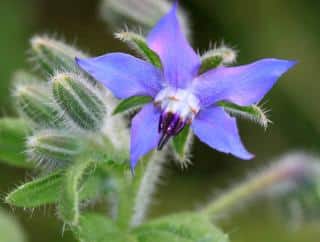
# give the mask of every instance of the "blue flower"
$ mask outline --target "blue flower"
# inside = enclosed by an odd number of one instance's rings
[[[251,105],[259,102],[272,87],[280,76],[296,63],[292,61],[273,59],[263,59],[250,64],[236,67],[219,67],[208,71],[203,74],[198,75],[201,64],[201,60],[189,44],[181,31],[177,17],[177,4],[175,4],[171,11],[161,19],[148,35],[147,40],[149,47],[159,55],[162,65],[160,69],[145,61],[124,53],[113,53],[94,58],[84,59],[77,59],[78,65],[113,92],[117,98],[122,99],[134,96],[151,96],[154,100],[146,105],[142,109],[132,120],[130,157],[132,170],[141,157],[156,147],[160,150],[171,137],[177,135],[186,125],[190,125],[194,133],[200,140],[218,151],[231,154],[242,159],[250,159],[254,156],[246,150],[241,141],[237,127],[236,120],[228,115],[217,103],[221,101],[231,102],[243,106]]]

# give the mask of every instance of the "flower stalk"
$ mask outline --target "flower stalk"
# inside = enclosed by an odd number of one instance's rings
[[[297,159],[292,159],[291,155],[289,159],[281,158],[280,161],[274,164],[269,168],[265,169],[246,181],[224,193],[212,201],[212,202],[202,209],[203,213],[212,218],[216,218],[220,216],[220,215],[238,207],[238,206],[255,198],[269,191],[273,188],[287,183],[301,181],[305,177],[311,173],[313,168],[313,164],[308,162],[304,160],[304,157]]]
[[[157,155],[153,155],[150,160],[147,164],[137,190],[134,205],[133,211],[133,215],[131,219],[131,227],[135,227],[141,224],[146,216],[151,202],[152,197],[154,193],[162,172],[163,165],[165,161],[165,156],[163,152],[158,152]]]

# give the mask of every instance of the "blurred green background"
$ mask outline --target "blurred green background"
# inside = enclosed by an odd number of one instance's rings
[[[320,35],[318,18],[320,7],[320,2],[313,0],[249,0],[245,1],[235,0],[217,1],[207,0],[180,0],[181,4],[185,7],[191,18],[194,35],[194,48],[205,51],[211,43],[223,41],[239,50],[239,63],[244,64],[263,57],[273,57],[298,60],[299,64],[282,78],[265,100],[267,108],[272,109],[271,116],[273,123],[266,132],[256,125],[245,121],[240,121],[239,125],[244,142],[250,151],[257,155],[253,161],[242,161],[214,151],[196,140],[192,160],[194,164],[186,170],[182,170],[175,164],[168,165],[155,198],[151,216],[155,216],[173,211],[188,209],[196,209],[224,188],[228,187],[267,163],[273,158],[290,150],[301,149],[315,152],[320,151],[320,116],[319,107],[320,73],[318,68],[320,57]],[[29,40],[33,34],[46,33],[61,37],[94,55],[114,51],[128,51],[127,47],[114,39],[111,30],[98,16],[98,0],[79,0],[75,1],[57,0],[0,0],[0,115],[15,115],[10,100],[10,77],[16,69],[30,67],[26,61]],[[244,242],[268,242],[272,241],[291,242],[315,242],[319,240],[320,234],[319,223],[306,224],[292,231],[285,223],[285,219],[278,216],[271,201],[262,201],[242,209],[234,216],[226,217],[222,222],[225,232],[230,233],[231,241]],[[27,240],[31,242],[44,242],[73,241],[71,234],[67,230],[62,234],[62,225],[56,218],[54,209],[49,207],[32,211],[14,210],[1,204],[11,213],[16,215],[27,235]],[[0,164],[0,192],[4,194],[34,174]]]

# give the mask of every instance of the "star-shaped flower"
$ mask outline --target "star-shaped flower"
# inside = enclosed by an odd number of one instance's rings
[[[106,86],[118,99],[124,99],[134,96],[151,96],[153,101],[146,105],[142,109],[132,120],[130,156],[132,170],[141,157],[156,147],[160,150],[171,137],[177,135],[186,125],[190,125],[194,133],[200,140],[218,151],[231,154],[242,159],[250,159],[254,156],[246,150],[240,139],[235,118],[229,116],[222,108],[217,105],[221,100],[244,106],[251,105],[259,102],[272,87],[280,76],[296,63],[292,61],[275,59],[263,59],[250,64],[236,67],[218,67],[199,75],[199,69],[201,65],[201,59],[192,48],[181,31],[177,17],[177,2],[170,12],[159,21],[149,34],[147,38],[148,47],[160,56],[161,64],[161,69],[145,61],[124,53],[113,53],[94,58],[76,60],[80,67]]]

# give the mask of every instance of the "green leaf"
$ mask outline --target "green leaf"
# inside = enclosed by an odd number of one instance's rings
[[[176,242],[228,242],[229,240],[227,235],[213,225],[206,216],[194,213],[182,213],[184,214],[179,214],[167,216],[151,221],[149,223],[142,225],[134,230],[133,234],[137,236],[139,242],[169,242],[167,241]]]
[[[84,242],[125,242],[132,242],[137,241],[132,237],[131,237],[123,231],[119,229],[119,228],[113,221],[106,217],[98,214],[90,213],[81,215],[79,222],[79,225],[73,229],[75,236],[79,241]]]
[[[223,102],[219,102],[218,104],[219,106],[224,108],[227,112],[233,116],[242,118],[250,120],[255,122],[259,124],[264,128],[267,128],[268,124],[271,122],[268,118],[265,111],[263,109],[256,105],[246,106],[240,106],[233,103]]]
[[[0,160],[14,166],[26,168],[33,167],[33,165],[31,162],[27,162],[26,156],[24,152],[25,148],[25,139],[28,132],[28,126],[23,120],[15,118],[4,118],[0,120]]]
[[[62,190],[60,196],[58,207],[59,214],[65,223],[69,224],[74,225],[78,224],[79,220],[80,213],[79,209],[80,197],[80,192],[79,190],[80,184],[84,177],[85,173],[91,166],[94,162],[94,160],[85,156],[80,159],[76,160],[65,172],[64,177],[63,175]]]
[[[123,100],[123,101],[120,102],[113,112],[113,115],[127,111],[128,111],[135,108],[141,107],[141,106],[150,102],[151,102],[152,98],[148,96],[134,96]]]
[[[192,136],[190,129],[190,126],[186,126],[178,135],[173,138],[173,146],[176,156],[180,161],[185,161],[187,158],[189,149],[189,141]]]
[[[57,199],[57,194],[59,194],[61,189],[62,179],[63,175],[63,171],[59,170],[46,176],[41,177],[29,182],[22,185],[7,195],[5,199],[6,203],[19,207],[28,208],[32,208],[51,203],[55,202]]]
[[[122,41],[126,42],[129,46],[135,50],[147,60],[155,66],[161,68],[162,64],[160,59],[156,52],[149,48],[146,39],[142,36],[136,33],[127,31],[123,31],[115,34],[116,38],[120,39]]]
[[[7,242],[25,242],[26,240],[23,229],[21,227],[17,220],[9,214],[2,209],[0,209],[0,241]]]
[[[33,180],[22,185],[7,195],[5,200],[8,204],[19,207],[28,208],[35,208],[44,205],[56,203],[59,199],[59,196],[57,196],[61,191],[63,182],[64,170],[60,170],[45,176],[41,177]],[[81,200],[84,200],[97,197],[108,189],[104,186],[107,178],[104,176],[97,170],[94,174],[87,178],[83,183],[80,190],[80,196]]]

